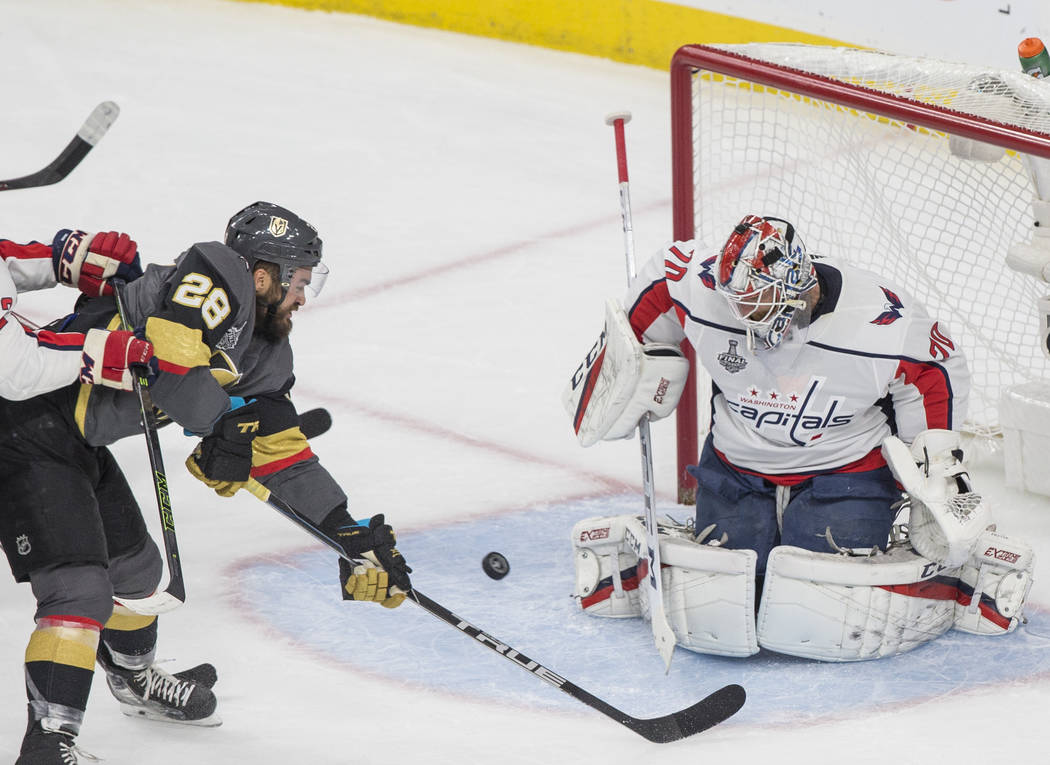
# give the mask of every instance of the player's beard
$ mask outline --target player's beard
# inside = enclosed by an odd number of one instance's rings
[[[254,333],[273,343],[279,342],[288,336],[292,328],[291,309],[278,309],[276,304],[282,301],[282,288],[278,285],[274,284],[266,294],[256,296],[256,311]]]

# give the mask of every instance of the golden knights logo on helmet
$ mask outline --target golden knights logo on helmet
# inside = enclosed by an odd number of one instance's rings
[[[272,216],[270,222],[268,229],[271,234],[276,237],[282,237],[287,233],[288,227],[288,221],[284,218]]]

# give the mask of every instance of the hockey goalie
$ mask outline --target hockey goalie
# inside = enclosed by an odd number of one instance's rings
[[[955,629],[992,636],[1012,632],[1022,620],[1034,564],[1031,547],[997,532],[988,504],[970,483],[957,430],[964,418],[969,380],[966,360],[945,323],[934,318],[901,286],[841,259],[810,255],[792,223],[773,217],[746,215],[718,248],[692,241],[673,243],[661,250],[631,281],[624,304],[608,302],[604,331],[570,381],[562,398],[581,444],[632,436],[639,417],[664,418],[676,407],[689,366],[677,348],[687,339],[712,382],[712,421],[698,464],[690,469],[698,483],[696,514],[688,523],[659,525],[664,610],[680,646],[701,653],[745,657],[762,649],[825,661],[855,661],[897,655]],[[648,573],[637,543],[647,533],[640,517],[624,515],[581,520],[574,528],[575,596],[588,614],[609,617],[648,616],[650,588],[637,586]]]

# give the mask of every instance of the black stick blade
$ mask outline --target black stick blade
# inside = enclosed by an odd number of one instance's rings
[[[332,424],[332,419],[330,414],[327,409],[321,408],[315,408],[303,413],[299,414],[299,427],[307,439],[312,439],[323,434],[329,430]]]
[[[741,685],[731,684],[716,691],[690,707],[662,717],[647,719],[633,719],[623,722],[626,726],[653,743],[667,743],[685,738],[704,731],[726,720],[738,711],[746,702],[746,691]]]

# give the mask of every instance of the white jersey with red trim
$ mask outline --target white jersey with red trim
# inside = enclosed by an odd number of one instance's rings
[[[964,421],[970,374],[964,357],[944,322],[935,319],[903,289],[873,273],[832,258],[815,259],[821,295],[809,327],[792,327],[783,342],[772,350],[749,350],[745,330],[715,287],[714,264],[718,248],[704,248],[696,242],[675,242],[659,252],[631,282],[625,302],[632,326],[642,342],[680,342],[687,337],[695,349],[697,360],[713,380],[712,421],[713,446],[737,467],[771,476],[799,475],[843,469],[873,468],[884,463],[877,451],[891,431],[908,443],[921,431],[931,428],[956,429]]]
[[[10,313],[17,304],[17,293],[52,287],[57,283],[53,271],[50,246],[35,243],[20,245],[0,239],[0,397],[15,400],[25,399],[69,384],[79,377],[84,336],[78,333],[33,332],[26,328]]]

